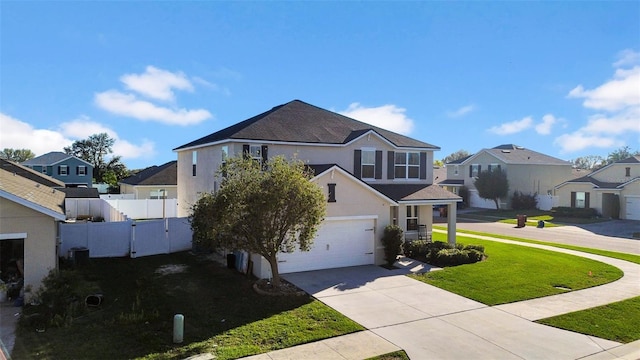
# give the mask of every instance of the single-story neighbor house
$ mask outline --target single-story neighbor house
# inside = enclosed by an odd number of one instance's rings
[[[560,206],[576,208],[592,208],[605,218],[616,218],[632,220],[640,220],[640,156],[635,156],[612,163],[585,176],[558,184],[555,190],[559,197]]]
[[[385,226],[395,224],[402,228],[409,239],[426,238],[431,233],[433,205],[448,206],[449,241],[455,243],[456,203],[461,200],[458,196],[433,184],[433,152],[440,149],[436,146],[361,122],[298,100],[294,100],[231,126],[185,144],[174,149],[178,156],[177,164],[179,217],[188,216],[191,207],[203,193],[217,190],[222,180],[218,170],[228,157],[246,154],[261,162],[268,162],[270,157],[278,155],[302,160],[314,170],[315,176],[311,180],[323,189],[327,202],[327,214],[312,248],[309,252],[297,252],[279,255],[279,268],[282,273],[367,264],[380,264],[384,262],[384,253],[381,239]],[[264,278],[270,277],[270,269],[260,256],[252,255],[253,271],[256,276]]]
[[[463,187],[469,188],[469,206],[483,208],[495,208],[495,203],[490,200],[482,199],[479,195],[474,183],[479,173],[486,170],[499,169],[506,172],[509,188],[508,197],[500,200],[500,208],[509,208],[512,194],[516,191],[526,195],[553,195],[554,187],[560,183],[572,179],[572,166],[570,162],[559,159],[513,144],[505,144],[489,149],[483,149],[472,155],[446,164],[447,178],[438,184],[457,194],[459,188]]]
[[[53,269],[57,269],[57,259],[58,223],[66,219],[64,207],[65,193],[19,175],[17,173],[8,171],[3,168],[0,172],[0,253],[1,257],[0,266],[2,271],[3,281],[22,278],[25,289],[37,290],[41,285],[42,279]]]
[[[177,161],[174,160],[159,166],[155,165],[144,169],[135,174],[123,179],[119,182],[121,194],[133,194],[135,199],[173,199],[177,198]]]

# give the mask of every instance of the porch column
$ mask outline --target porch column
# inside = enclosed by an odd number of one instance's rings
[[[447,204],[448,209],[447,219],[448,225],[447,230],[447,242],[452,245],[456,245],[456,220],[457,202]]]

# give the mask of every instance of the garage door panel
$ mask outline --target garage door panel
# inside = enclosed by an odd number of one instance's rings
[[[626,219],[631,220],[640,220],[640,198],[633,197],[631,198],[627,198],[626,201]]]
[[[282,253],[278,255],[280,273],[285,273],[370,264],[374,264],[374,220],[353,220],[326,221],[319,230],[311,249],[306,252],[297,250],[292,253]]]

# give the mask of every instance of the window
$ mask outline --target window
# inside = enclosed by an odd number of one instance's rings
[[[625,177],[630,177],[631,175],[631,169],[630,167],[626,167],[625,170]]]
[[[455,165],[454,168],[454,175],[457,176],[459,175],[459,165]]]
[[[43,174],[47,174],[47,167],[45,166],[43,167],[42,168],[42,172]]]
[[[394,172],[395,178],[419,179],[420,173],[420,154],[417,152],[395,152],[395,165]]]
[[[410,205],[406,207],[407,212],[406,215],[406,231],[417,231],[418,229],[418,206],[412,206]]]
[[[221,157],[222,163],[226,163],[227,160],[229,156],[229,153],[228,146],[222,146],[221,151]]]
[[[364,178],[373,179],[375,176],[375,157],[376,155],[375,150],[361,150],[361,177]]]
[[[250,157],[259,162],[262,162],[262,153],[261,146],[259,145],[250,145]]]
[[[87,167],[85,166],[78,166],[76,170],[78,176],[79,175],[86,175],[87,173]]]
[[[333,203],[331,202],[336,202],[336,184],[334,183],[329,183],[328,186],[328,202]]]
[[[576,192],[575,205],[576,208],[585,208],[586,202],[586,197],[585,192]]]
[[[193,151],[192,154],[192,176],[196,176],[197,172],[197,151]]]
[[[471,164],[470,167],[470,177],[476,177],[479,175],[481,167],[479,164]]]
[[[150,195],[150,199],[166,199],[167,197],[166,190],[164,189],[161,189],[157,190],[151,190]]]
[[[60,165],[58,168],[58,174],[60,175],[64,175],[64,176],[68,175],[68,166],[66,165]]]
[[[501,170],[501,165],[499,164],[492,164],[488,165],[488,171],[490,172],[496,170]]]

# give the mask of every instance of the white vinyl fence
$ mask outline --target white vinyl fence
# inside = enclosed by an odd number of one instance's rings
[[[60,239],[59,256],[68,257],[72,248],[88,248],[90,258],[129,256],[133,258],[158,254],[164,254],[188,250],[192,248],[192,231],[187,218],[170,218],[161,220],[141,221],[101,222],[60,223]]]
[[[548,211],[555,207],[559,206],[559,196],[545,195],[536,195],[537,205],[538,209],[546,211]]]
[[[102,217],[106,222],[123,221],[127,220],[127,216],[113,207],[107,202],[101,199],[95,198],[70,198],[65,200],[65,210],[67,219],[84,218],[90,218]]]
[[[132,219],[155,219],[177,217],[177,199],[105,199],[111,206]]]

